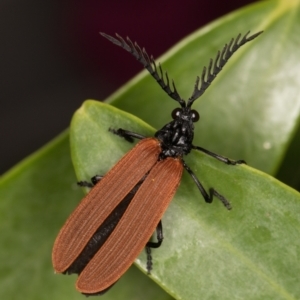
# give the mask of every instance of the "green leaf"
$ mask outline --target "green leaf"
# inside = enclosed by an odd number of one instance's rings
[[[246,166],[233,167],[225,166],[197,152],[186,159],[191,167],[201,161],[201,168],[194,168],[206,187],[214,186],[231,200],[234,209],[228,213],[217,201],[210,205],[203,204],[198,192],[188,176],[184,177],[176,198],[164,218],[164,230],[166,238],[161,248],[154,252],[155,269],[152,277],[176,298],[191,299],[299,299],[299,293],[297,277],[299,273],[297,255],[299,251],[298,232],[299,194],[265,175]],[[178,90],[182,96],[188,98],[192,91],[195,77],[201,74],[202,68],[229,39],[250,29],[252,33],[265,29],[264,34],[238,51],[204,95],[194,103],[202,118],[196,129],[195,143],[210,150],[236,159],[243,158],[252,166],[274,175],[284,159],[282,178],[290,182],[296,177],[294,151],[285,156],[291,142],[294,149],[299,149],[299,130],[300,78],[298,53],[300,42],[299,0],[264,1],[235,12],[205,27],[183,40],[159,60],[175,81]],[[82,197],[82,193],[78,190],[69,155],[68,135],[66,133],[17,166],[0,179],[0,250],[1,256],[0,279],[0,299],[83,299],[74,288],[75,276],[54,275],[51,260],[52,245],[59,229]],[[167,97],[150,76],[143,72],[107,100],[112,104],[134,114],[158,129],[170,120],[169,114],[176,104]],[[142,276],[133,267],[102,299],[169,299],[147,276]],[[80,171],[80,179],[87,179],[97,173],[105,173],[120,156],[131,147],[123,141],[104,134],[102,145],[90,144],[95,151]],[[106,119],[105,128],[122,124],[142,133],[152,135],[152,129],[129,117],[128,124]],[[144,267],[143,254],[137,262]],[[105,157],[105,151],[109,151],[109,162]],[[89,135],[93,132],[86,132],[87,139],[91,141]],[[126,55],[120,48],[120,55]],[[89,165],[92,158],[94,165]]]
[[[213,187],[232,201],[233,210],[228,213],[217,199],[212,205],[205,204],[191,178],[185,174],[178,192],[163,219],[165,238],[163,244],[157,251],[153,251],[154,261],[153,279],[177,299],[200,299],[296,299],[294,295],[300,295],[300,287],[294,274],[299,274],[298,253],[300,246],[298,235],[300,227],[300,220],[297,213],[300,209],[300,194],[271,177],[248,166],[228,166],[199,152],[191,154],[188,158],[189,163],[206,188]],[[147,124],[133,116],[108,105],[93,101],[86,101],[73,117],[71,129],[71,142],[72,156],[79,179],[85,179],[97,174],[105,174],[132,145],[121,138],[112,134],[108,130],[109,124],[150,136],[155,132]],[[145,255],[143,252],[137,261],[138,265],[145,271]]]

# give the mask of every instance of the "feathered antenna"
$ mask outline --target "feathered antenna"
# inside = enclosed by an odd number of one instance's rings
[[[209,86],[233,54],[236,51],[243,45],[248,42],[254,39],[264,31],[261,31],[254,34],[247,38],[250,32],[249,30],[240,41],[241,34],[238,35],[235,40],[233,39],[227,44],[224,45],[222,52],[218,51],[215,60],[211,59],[208,68],[204,67],[201,77],[201,82],[199,89],[199,83],[200,79],[198,76],[195,83],[194,91],[192,95],[189,99],[187,105],[190,108],[193,102],[201,96]]]
[[[173,79],[172,82],[173,90],[171,89],[169,80],[167,72],[165,72],[166,81],[165,83],[164,74],[160,64],[159,65],[159,70],[160,74],[158,73],[156,64],[152,56],[149,56],[144,48],[142,50],[136,42],[134,44],[127,36],[126,41],[120,36],[116,34],[117,39],[114,38],[104,33],[101,32],[99,33],[113,43],[121,47],[133,55],[149,72],[155,79],[165,92],[173,99],[180,103],[181,107],[185,107],[186,105],[185,101],[182,99],[177,91]]]

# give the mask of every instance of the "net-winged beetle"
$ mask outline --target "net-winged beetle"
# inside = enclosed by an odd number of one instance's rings
[[[214,60],[211,59],[208,68],[204,67],[201,78],[197,77],[193,93],[187,101],[183,100],[177,91],[173,80],[171,88],[167,73],[163,73],[161,66],[157,67],[152,57],[148,56],[147,52],[129,39],[124,40],[121,36],[116,34],[117,39],[101,32],[105,38],[129,52],[144,66],[168,95],[179,103],[180,107],[173,110],[172,115],[173,120],[156,132],[154,137],[147,138],[139,134],[123,129],[110,129],[113,133],[122,137],[131,143],[135,139],[141,140],[133,149],[123,156],[115,166],[104,176],[96,176],[92,178],[92,184],[84,181],[78,183],[82,186],[87,186],[92,188],[68,219],[57,237],[53,248],[52,259],[55,271],[61,273],[75,273],[79,274],[76,286],[80,292],[88,295],[103,294],[124,274],[145,246],[147,254],[147,269],[149,274],[152,267],[151,248],[158,248],[163,240],[163,236],[161,219],[176,191],[181,179],[183,168],[189,173],[207,203],[211,203],[215,195],[227,209],[232,209],[227,199],[212,188],[207,192],[193,172],[184,161],[183,156],[189,154],[191,150],[201,151],[229,165],[242,164],[243,160],[232,160],[209,151],[201,147],[193,145],[194,129],[194,123],[200,119],[197,111],[191,108],[194,101],[202,95],[229,59],[241,46],[257,37],[261,32],[248,36],[249,32],[241,38],[240,34],[223,47]],[[149,241],[156,228],[157,242]]]

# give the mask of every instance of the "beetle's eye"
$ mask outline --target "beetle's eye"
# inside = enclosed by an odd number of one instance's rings
[[[172,111],[172,115],[171,113],[173,119],[175,119],[181,116],[181,108],[176,108]]]
[[[200,118],[200,117],[199,113],[195,110],[191,110],[191,118],[192,122],[197,122]]]

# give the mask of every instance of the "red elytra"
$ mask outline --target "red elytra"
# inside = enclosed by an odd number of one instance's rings
[[[163,160],[158,160],[161,149],[158,139],[152,138],[143,139],[117,163],[92,189],[81,202],[65,223],[55,241],[52,254],[53,265],[56,272],[61,273],[66,271],[80,254],[97,229],[126,195],[135,187],[148,171],[149,173],[134,196],[120,221],[104,244],[85,267],[77,279],[76,288],[81,292],[87,294],[96,294],[104,292],[122,276],[134,261],[151,237],[174,195],[179,185],[184,167],[180,159],[170,157]]]

